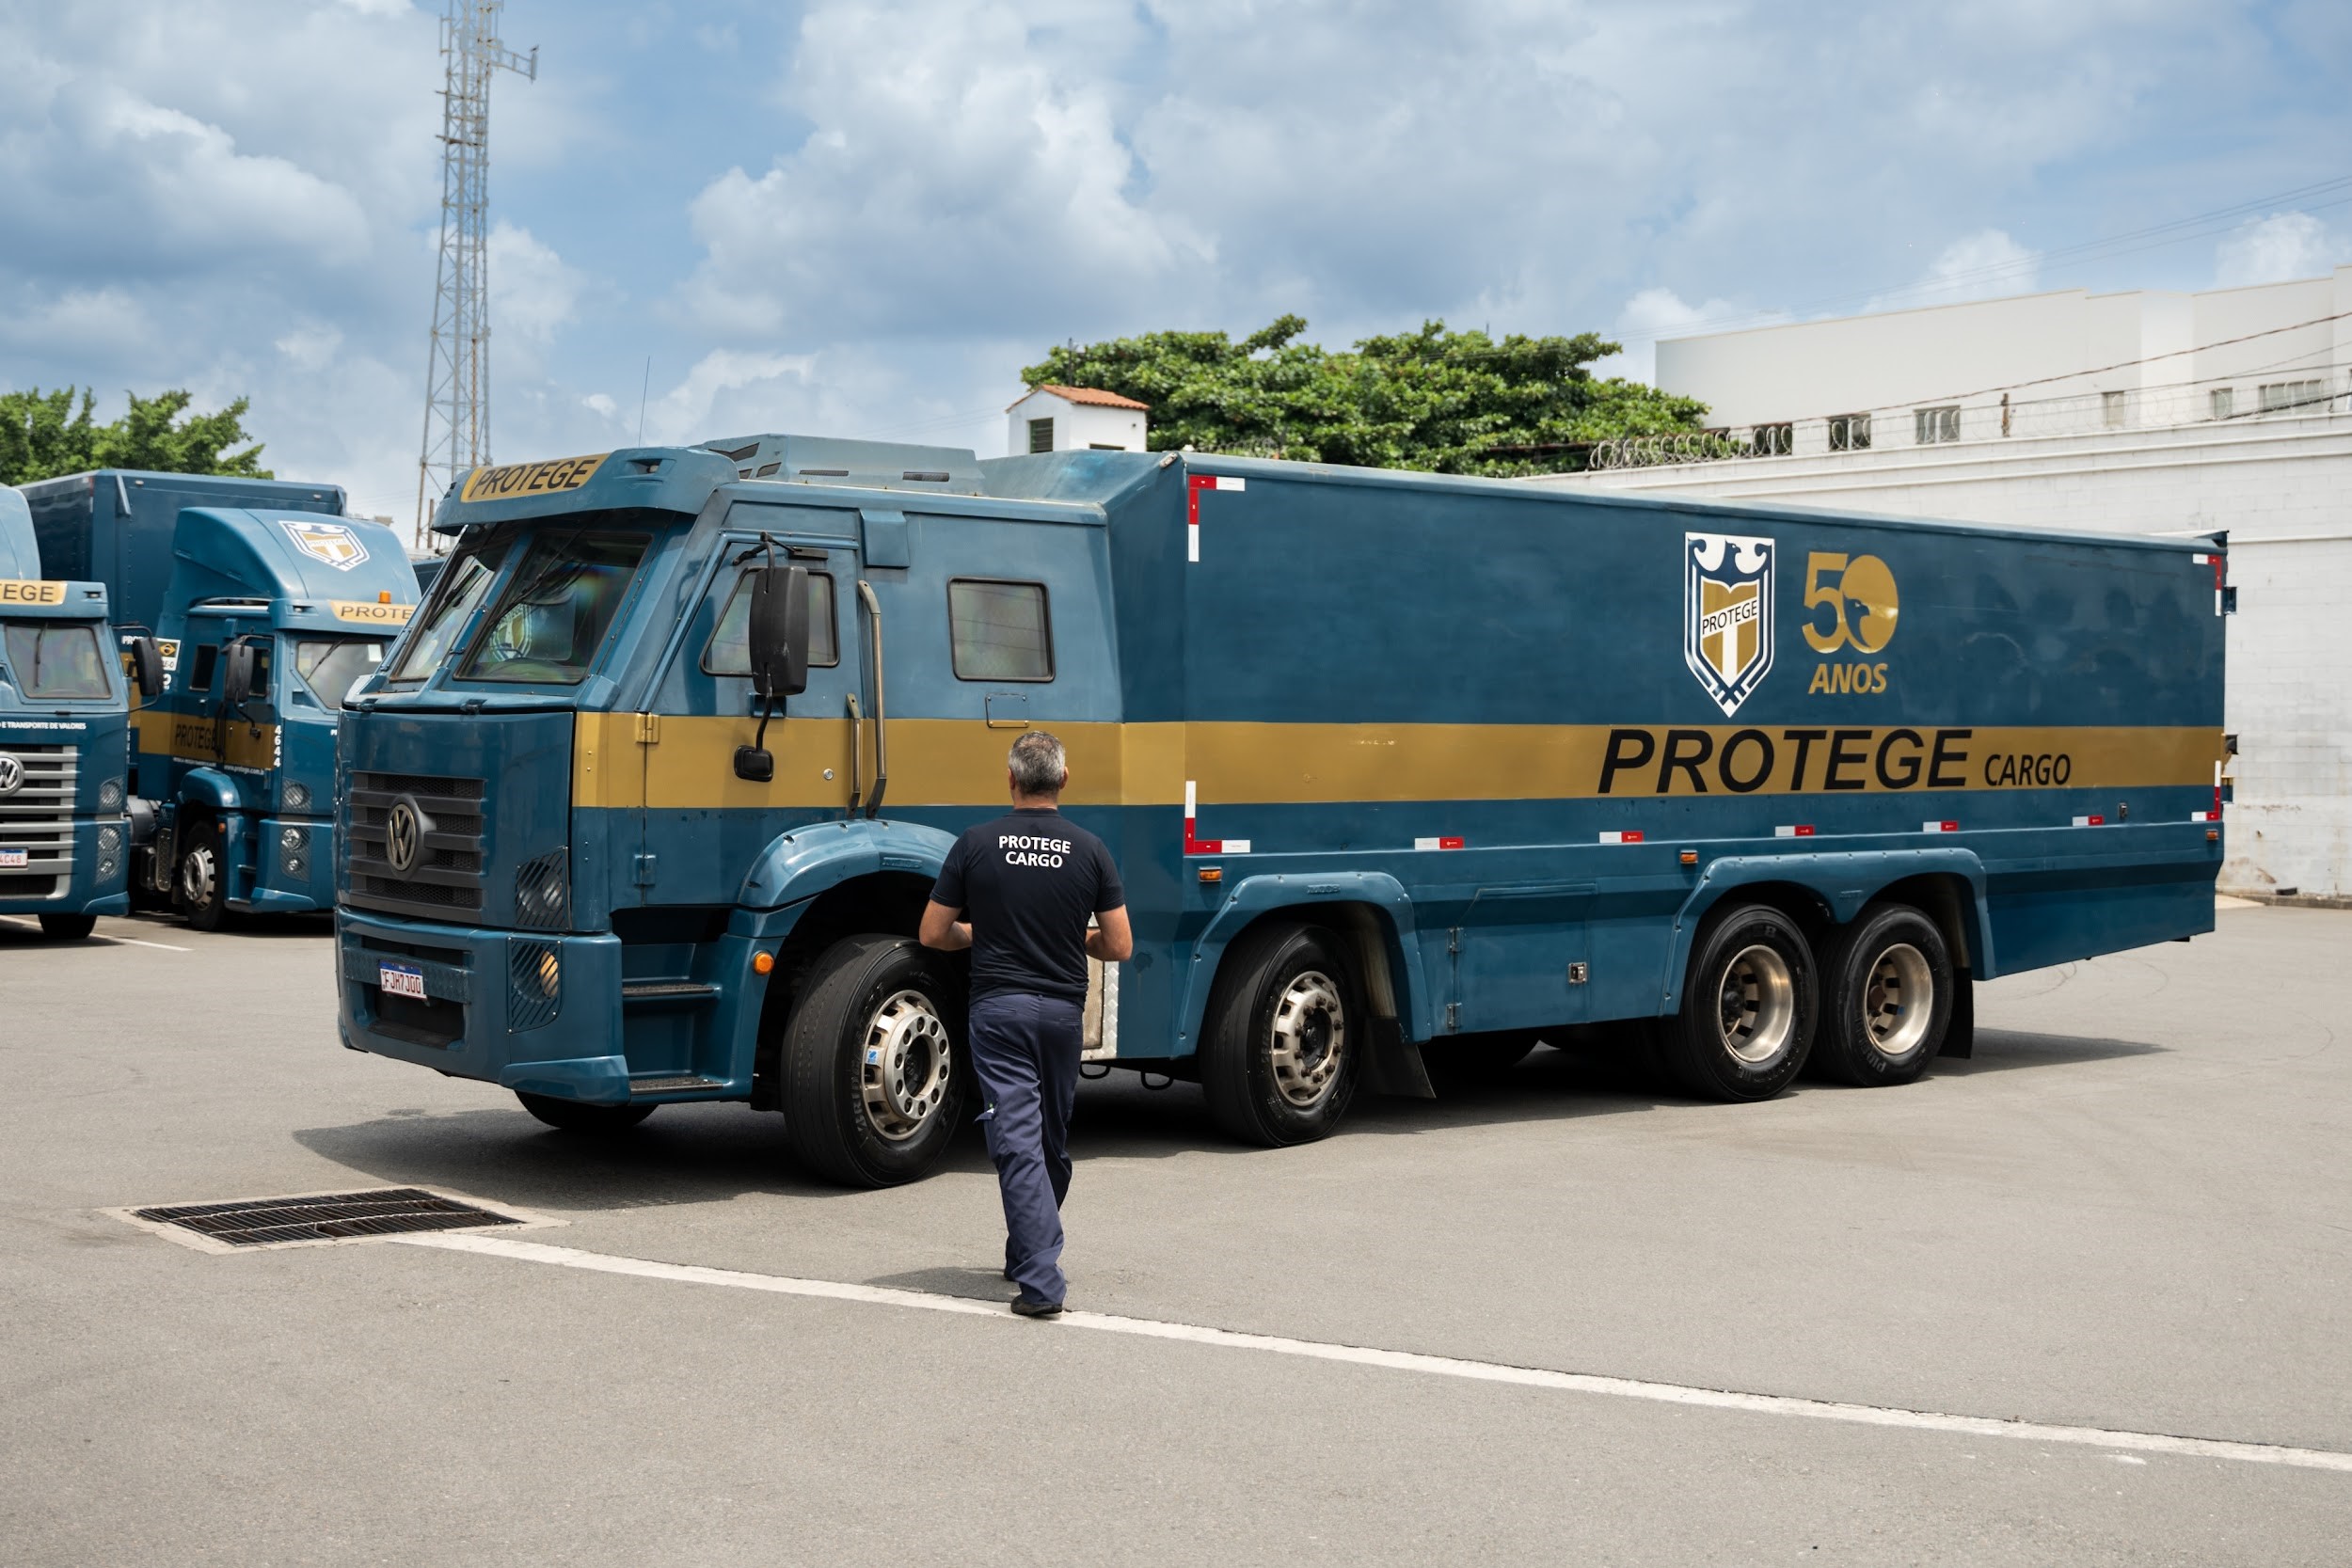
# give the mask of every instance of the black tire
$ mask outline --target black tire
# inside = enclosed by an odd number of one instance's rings
[[[173,874],[172,894],[174,906],[194,929],[210,932],[221,930],[229,917],[226,895],[228,873],[225,827],[215,819],[204,818],[192,824],[184,835]]]
[[[1239,1141],[1263,1147],[1292,1146],[1326,1137],[1343,1120],[1359,1081],[1372,1021],[1345,939],[1326,928],[1279,922],[1253,929],[1236,941],[1225,955],[1207,1008],[1200,1057],[1200,1080],[1211,1114],[1221,1130]]]
[[[953,1140],[963,1101],[965,1037],[964,988],[946,958],[903,937],[866,935],[843,939],[820,956],[803,979],[780,1042],[781,1101],[793,1154],[812,1174],[851,1187],[881,1188],[918,1180],[934,1168]],[[884,1054],[869,1065],[869,1044]]]
[[[48,939],[59,941],[80,941],[87,938],[94,932],[96,916],[86,913],[42,913],[38,917],[40,929]]]
[[[1947,946],[1936,924],[1916,909],[1898,904],[1873,905],[1837,933],[1823,962],[1826,1006],[1820,1023],[1812,1065],[1827,1077],[1860,1087],[1907,1084],[1923,1075],[1945,1043],[1958,990]]]
[[[1803,1068],[1811,1046],[1818,1009],[1816,966],[1810,946],[1800,928],[1782,912],[1759,904],[1726,909],[1702,926],[1694,944],[1677,1013],[1660,1022],[1659,1047],[1668,1067],[1688,1091],[1704,1098],[1734,1101],[1757,1101],[1778,1095]]]
[[[1435,1085],[1465,1087],[1493,1084],[1527,1058],[1543,1041],[1540,1030],[1515,1030],[1433,1039],[1422,1047],[1424,1066]]]
[[[524,1109],[543,1123],[561,1131],[596,1134],[614,1134],[635,1128],[658,1108],[651,1104],[594,1104],[518,1092],[516,1097]]]

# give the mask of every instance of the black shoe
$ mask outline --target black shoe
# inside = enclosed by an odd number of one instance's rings
[[[1063,1303],[1023,1295],[1015,1299],[1010,1305],[1013,1313],[1026,1318],[1046,1319],[1059,1316],[1064,1309]]]

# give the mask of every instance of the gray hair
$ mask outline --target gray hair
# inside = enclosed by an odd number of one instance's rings
[[[1065,749],[1059,739],[1044,731],[1027,731],[1016,739],[1010,750],[1009,765],[1014,785],[1023,795],[1037,796],[1057,794],[1066,785],[1068,770]]]

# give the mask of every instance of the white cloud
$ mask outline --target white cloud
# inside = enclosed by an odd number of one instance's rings
[[[2215,286],[2224,288],[2278,282],[2320,276],[2352,257],[2352,244],[2332,233],[2320,219],[2300,211],[2272,214],[2242,226],[2217,245]]]
[[[1786,311],[1757,309],[1713,296],[1697,305],[1688,304],[1670,289],[1650,287],[1636,293],[1620,309],[1611,335],[1623,344],[1623,352],[1594,363],[1595,375],[1618,376],[1647,383],[1654,380],[1657,342],[1663,339],[1771,325],[1791,319]]]
[[[1952,243],[1940,253],[1917,284],[1872,303],[1871,309],[1898,309],[1998,297],[2033,292],[2039,274],[2038,256],[1999,229],[1985,229]]]
[[[296,366],[306,371],[317,371],[330,364],[343,341],[343,334],[332,325],[321,323],[307,323],[275,340],[274,346]]]
[[[558,329],[573,322],[589,279],[527,230],[501,220],[493,224],[485,243],[491,313],[495,334],[516,333],[535,348],[543,349],[552,342]]]

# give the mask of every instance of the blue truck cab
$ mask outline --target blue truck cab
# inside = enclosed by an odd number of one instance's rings
[[[0,915],[34,915],[49,937],[79,940],[90,934],[98,915],[127,913],[125,825],[129,682],[115,655],[106,589],[102,583],[43,578],[28,507],[17,491],[0,487]]]
[[[131,892],[137,899],[176,909],[198,928],[217,929],[235,913],[325,911],[332,907],[334,736],[343,692],[378,665],[414,610],[415,580],[399,538],[384,525],[342,515],[341,489],[273,481],[108,471],[27,486],[46,560],[78,562],[121,583],[120,631],[134,650],[147,644],[164,673],[163,690],[133,714]]]
[[[1498,482],[1175,453],[1068,452],[978,462],[964,451],[765,436],[474,470],[443,500],[436,525],[458,544],[396,656],[349,697],[340,742],[339,1022],[343,1044],[505,1087],[558,1128],[623,1128],[671,1101],[738,1101],[782,1113],[798,1160],[852,1185],[909,1180],[941,1156],[964,1096],[962,962],[914,941],[929,888],[958,832],[1004,810],[1005,752],[1025,728],[1051,729],[1072,761],[1063,811],[1107,841],[1125,876],[1136,953],[1095,973],[1084,1025],[1089,1061],[1197,1080],[1219,1126],[1249,1143],[1291,1144],[1332,1132],[1358,1090],[1412,1094],[1572,1036],[1634,1053],[1692,1094],[1738,1101],[1776,1095],[1807,1064],[1858,1085],[1899,1085],[1969,1047],[1973,981],[2210,930],[2221,847],[2222,543],[2115,539],[1565,492]]]

